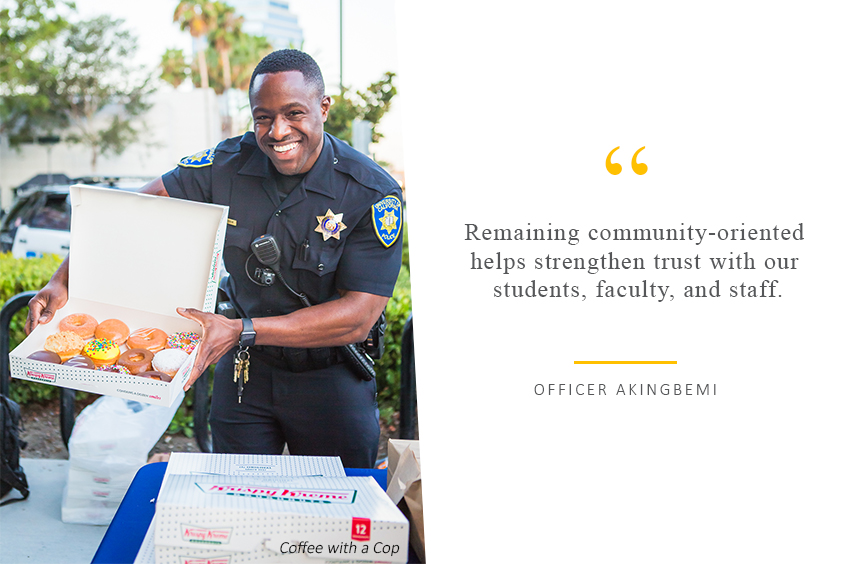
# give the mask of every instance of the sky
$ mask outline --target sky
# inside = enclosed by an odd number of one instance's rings
[[[365,89],[369,84],[378,80],[387,71],[398,72],[394,0],[343,0],[344,83],[354,89]],[[87,18],[106,13],[125,20],[126,26],[134,31],[140,42],[136,62],[149,68],[155,68],[166,48],[177,48],[191,54],[191,36],[172,21],[177,0],[147,0],[143,3],[122,1],[105,3],[100,0],[76,0],[77,10],[81,17]],[[322,69],[329,94],[337,93],[339,81],[339,0],[289,0],[290,11],[296,15],[304,33],[304,50],[312,55]],[[385,137],[374,149],[376,158],[391,163],[395,170],[403,170],[402,131],[401,127],[402,77],[398,75],[394,83],[398,88],[398,95],[379,126]]]

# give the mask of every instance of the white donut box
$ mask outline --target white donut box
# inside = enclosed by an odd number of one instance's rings
[[[99,321],[114,318],[124,321],[132,331],[145,327],[156,327],[170,334],[180,331],[201,331],[197,324],[176,314],[176,307],[189,307],[208,312],[214,311],[229,207],[75,184],[70,190],[72,213],[68,304],[56,313],[50,323],[38,326],[10,355],[11,377],[88,392],[139,401],[151,404],[169,406],[178,398],[194,363],[196,349],[169,383],[138,377],[30,360],[27,355],[42,349],[47,336],[58,332],[59,322],[69,314],[86,312]]]

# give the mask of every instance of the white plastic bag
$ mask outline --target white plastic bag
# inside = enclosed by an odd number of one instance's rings
[[[68,479],[64,492],[62,506],[62,520],[68,523],[109,524],[137,470],[146,463],[149,452],[167,429],[183,397],[179,397],[170,407],[158,406],[115,397],[103,396],[84,409],[77,419],[69,443],[70,460]]]

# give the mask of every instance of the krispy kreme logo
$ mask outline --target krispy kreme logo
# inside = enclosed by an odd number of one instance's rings
[[[257,498],[274,499],[284,501],[292,501],[327,504],[352,504],[355,500],[357,490],[326,490],[275,488],[262,486],[215,484],[210,485],[194,483],[205,493]]]
[[[231,528],[219,528],[215,529],[191,526],[183,524],[181,527],[182,539],[191,542],[210,544],[224,544],[229,542],[232,530]],[[200,561],[205,562],[205,560],[197,560]]]
[[[230,564],[230,556],[224,556],[212,558],[211,559],[207,558],[190,557],[182,556],[180,559],[180,564]]]
[[[56,380],[56,375],[54,374],[45,373],[28,370],[26,372],[28,379],[39,381],[54,383]]]

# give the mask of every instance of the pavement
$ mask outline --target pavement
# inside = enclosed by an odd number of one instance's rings
[[[31,494],[27,500],[0,507],[0,560],[4,564],[86,564],[90,563],[108,527],[63,523],[61,519],[61,507],[62,493],[67,480],[69,461],[49,459],[22,459],[21,464],[26,474]],[[20,495],[15,490],[4,499]]]

